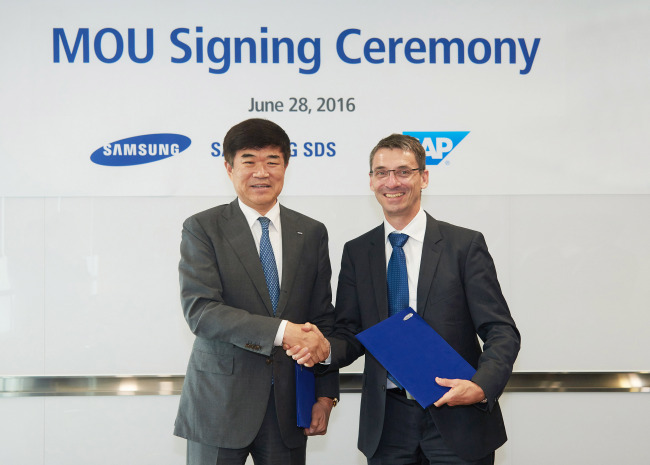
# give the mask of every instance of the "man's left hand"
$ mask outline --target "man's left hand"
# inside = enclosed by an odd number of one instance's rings
[[[332,399],[325,397],[319,397],[312,408],[312,420],[309,428],[305,428],[304,431],[306,436],[322,435],[326,434],[330,415],[333,405]]]
[[[450,406],[469,405],[478,403],[485,399],[485,394],[481,387],[472,381],[460,379],[445,379],[436,377],[435,382],[441,386],[452,388],[436,402],[433,404],[437,407],[440,407],[446,404]]]

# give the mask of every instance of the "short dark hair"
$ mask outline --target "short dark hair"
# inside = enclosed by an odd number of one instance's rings
[[[410,136],[395,133],[379,141],[377,145],[372,150],[369,157],[370,167],[371,171],[375,153],[382,148],[395,149],[401,149],[413,153],[419,169],[423,170],[426,169],[426,153],[424,148],[418,139]]]
[[[232,127],[227,133],[223,141],[224,158],[229,165],[233,166],[235,155],[237,151],[245,149],[261,149],[265,147],[274,146],[279,148],[283,154],[285,165],[288,164],[291,153],[290,140],[285,131],[278,125],[270,120],[256,118],[243,121]]]

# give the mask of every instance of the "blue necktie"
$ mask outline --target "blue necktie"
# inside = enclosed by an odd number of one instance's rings
[[[408,279],[405,254],[403,250],[403,246],[410,237],[408,235],[393,232],[389,234],[388,238],[393,249],[387,270],[389,317],[403,310],[409,306],[409,300]],[[404,389],[389,372],[388,378],[400,388]]]
[[[263,217],[258,218],[262,228],[262,234],[260,242],[260,259],[263,269],[273,309],[273,314],[275,315],[280,294],[279,277],[274,254],[269,237],[269,227],[270,219]]]

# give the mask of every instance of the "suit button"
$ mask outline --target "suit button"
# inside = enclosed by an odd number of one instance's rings
[[[267,358],[266,360],[266,364],[269,365],[272,363],[272,359],[271,358]]]
[[[382,385],[382,391],[386,391],[386,386],[384,385]]]

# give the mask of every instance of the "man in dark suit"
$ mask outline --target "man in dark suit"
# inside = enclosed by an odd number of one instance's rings
[[[187,219],[183,227],[179,270],[182,308],[190,328],[196,336],[182,392],[174,434],[188,439],[188,465],[244,464],[250,453],[257,464],[305,464],[306,435],[325,434],[331,409],[338,396],[338,373],[334,371],[316,378],[316,402],[313,407],[311,426],[305,429],[297,427],[294,362],[280,347],[283,343],[309,346],[313,361],[326,359],[330,344],[319,334],[302,330],[303,323],[310,322],[327,335],[333,325],[334,315],[331,303],[331,270],[328,252],[328,234],[323,224],[280,205],[278,201],[290,155],[290,140],[281,127],[267,120],[251,119],[238,124],[229,130],[224,139],[225,166],[238,197],[235,201],[197,214]]]
[[[498,283],[495,267],[481,233],[438,221],[421,209],[421,190],[427,187],[429,175],[425,165],[425,150],[416,138],[395,134],[379,142],[370,155],[370,186],[383,210],[385,220],[383,224],[346,244],[344,248],[336,300],[336,325],[331,337],[331,370],[346,366],[365,352],[355,335],[387,318],[391,314],[410,306],[477,370],[471,380],[436,378],[436,383],[452,388],[433,405],[425,409],[419,406],[370,353],[365,353],[358,446],[368,459],[368,464],[493,464],[495,450],[506,441],[505,428],[497,399],[504,390],[520,347],[520,337]],[[311,364],[309,349],[293,347],[287,352],[302,363]],[[484,342],[482,350],[476,335]]]

